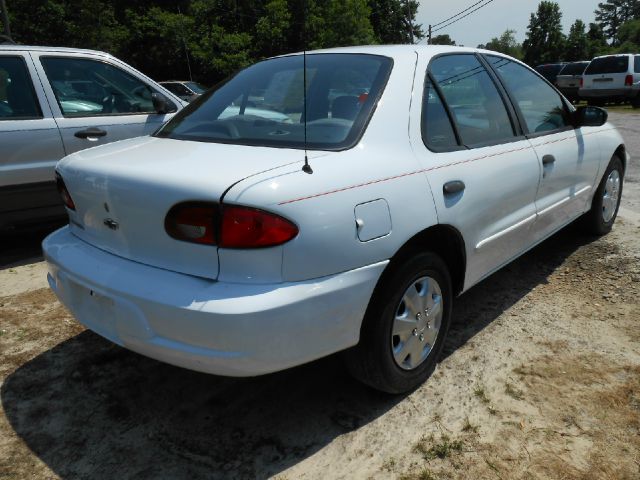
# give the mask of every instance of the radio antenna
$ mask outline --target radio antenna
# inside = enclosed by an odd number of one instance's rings
[[[312,174],[313,172],[308,160],[307,145],[307,72],[306,57],[307,39],[306,35],[307,5],[307,1],[303,0],[303,23],[302,28],[303,32],[303,112],[304,126],[303,124],[304,132],[304,157],[305,163],[301,170],[308,174]]]

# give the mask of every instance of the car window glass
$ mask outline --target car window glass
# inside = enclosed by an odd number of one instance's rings
[[[569,125],[568,113],[560,95],[547,83],[527,68],[513,61],[502,57],[488,56],[489,61],[497,72],[519,108],[530,133],[539,133],[561,129]]]
[[[192,95],[192,92],[187,88],[183,85],[178,83],[168,83],[166,84],[162,84],[162,87],[163,86],[173,93],[177,95],[184,95],[188,96]]]
[[[457,147],[458,143],[449,117],[439,95],[430,80],[427,79],[423,101],[422,114],[422,134],[423,140],[427,146],[434,151],[451,149]]]
[[[624,73],[628,71],[629,63],[629,56],[604,56],[606,57],[594,58],[585,71],[585,75],[599,74]]]
[[[0,57],[0,120],[13,119],[28,119],[41,118],[42,114],[37,100],[31,79],[23,59],[19,57]]]
[[[486,70],[474,55],[449,55],[438,57],[431,62],[429,70],[438,84],[453,115],[462,141],[466,145],[488,143],[506,139],[515,136],[510,119],[503,101],[494,83]]]
[[[154,109],[151,94],[155,92],[146,84],[129,74],[118,68],[106,63],[92,60],[75,58],[40,58],[57,100],[64,115],[76,117],[140,113],[153,113]]]
[[[578,63],[574,63],[568,64],[560,71],[559,75],[582,75],[584,71],[588,64],[588,62],[580,62]]]
[[[216,89],[208,90],[198,101],[181,112],[160,131],[157,136],[189,140],[241,144],[320,149],[347,149],[362,133],[385,84],[392,65],[391,59],[375,55],[355,54],[315,54],[306,56],[306,75],[304,57],[300,55],[285,56],[262,61],[243,70]],[[306,80],[306,96],[303,88]]]
[[[640,56],[635,56],[635,67],[634,69],[635,73],[640,73]]]

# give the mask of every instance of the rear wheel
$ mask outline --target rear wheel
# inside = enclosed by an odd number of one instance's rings
[[[624,171],[621,159],[616,155],[614,155],[608,166],[596,191],[593,199],[591,209],[585,216],[585,225],[589,232],[598,235],[603,235],[610,232],[617,215],[620,203],[622,192],[624,176]]]
[[[444,344],[451,316],[451,280],[447,267],[440,257],[432,253],[426,252],[416,254],[401,261],[387,273],[375,290],[363,321],[360,343],[346,353],[347,366],[352,374],[361,381],[379,390],[395,394],[410,391],[425,381],[433,371]]]
[[[631,104],[634,109],[636,109],[640,108],[640,92],[638,95],[631,100]]]

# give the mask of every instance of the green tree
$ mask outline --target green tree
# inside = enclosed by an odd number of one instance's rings
[[[599,55],[607,53],[609,49],[606,38],[601,26],[595,23],[590,23],[588,32],[587,33],[587,54],[585,58],[591,59]]]
[[[288,51],[287,46],[288,31],[290,27],[291,15],[288,9],[288,5],[286,0],[269,0],[265,6],[265,13],[258,21],[256,25],[256,38],[258,42],[258,47],[262,56],[270,56]]]
[[[522,59],[523,55],[521,44],[515,38],[516,31],[511,29],[507,29],[498,37],[493,38],[485,45],[479,45],[478,47],[506,54],[519,59]]]
[[[543,63],[552,63],[560,61],[564,51],[565,37],[562,31],[561,21],[562,15],[559,5],[556,2],[543,0],[539,4],[537,12],[531,14],[525,41],[523,43],[524,61],[530,65],[534,66]]]
[[[432,37],[431,42],[431,44],[436,45],[452,45],[450,46],[456,45],[456,42],[450,38],[449,34],[444,34],[440,35],[437,35]]]
[[[620,45],[618,49],[619,53],[640,52],[640,19],[632,20],[627,22],[621,26],[618,33],[619,35]]]
[[[323,41],[324,47],[330,47],[354,45],[375,44],[375,37],[372,25],[369,19],[371,12],[366,0],[327,0],[325,8],[325,22],[331,27],[324,30]]]
[[[595,20],[602,28],[606,36],[614,46],[620,45],[620,41],[618,33],[621,26],[629,20],[640,18],[640,0],[608,0],[598,4],[598,8],[595,11]]]
[[[578,19],[571,27],[567,38],[564,59],[568,61],[577,61],[587,59],[588,43],[585,23],[582,20]]]
[[[416,23],[416,15],[419,4],[416,0],[402,1],[404,0],[369,0],[368,4],[371,10],[370,20],[376,37],[379,43],[388,44],[406,44],[411,42],[411,29],[413,29],[413,35],[414,43],[425,37],[422,25]]]

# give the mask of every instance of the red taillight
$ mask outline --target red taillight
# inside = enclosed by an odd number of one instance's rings
[[[235,206],[223,206],[220,237],[219,245],[224,248],[257,248],[274,246],[282,244],[294,238],[299,232],[296,225],[280,216],[254,208]]]
[[[71,197],[61,176],[57,171],[55,174],[56,180],[56,184],[58,192],[61,196],[62,200],[66,207],[72,210],[75,210],[75,205]]]
[[[172,207],[165,218],[165,229],[170,236],[179,240],[195,243],[211,245],[218,245],[224,248],[259,248],[277,246],[290,240],[298,234],[298,227],[288,220],[278,215],[254,208],[234,205],[220,207],[216,204],[203,202],[185,202]]]
[[[625,79],[625,86],[632,86],[633,84],[633,75],[627,75]]]
[[[208,203],[198,202],[187,202],[173,206],[165,218],[165,229],[170,236],[179,240],[195,243],[212,245],[216,244],[215,226],[217,222],[218,210],[217,205]]]

